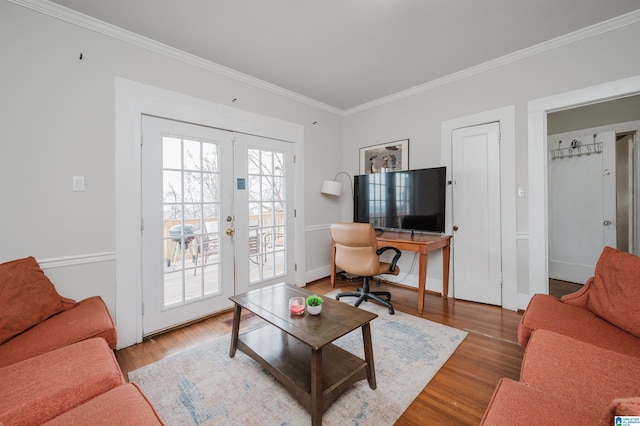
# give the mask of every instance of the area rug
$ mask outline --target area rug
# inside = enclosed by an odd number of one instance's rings
[[[139,386],[167,425],[311,425],[309,413],[267,372],[258,364],[238,350],[234,358],[229,358],[230,334],[213,341],[172,356],[129,373],[129,380]],[[367,380],[362,380],[343,393],[323,414],[323,425],[392,425],[428,383],[466,336],[466,332],[396,311],[395,315],[389,315],[388,309],[368,301],[360,306],[379,315],[371,324],[377,390],[370,390]],[[359,356],[364,357],[362,334],[359,329],[334,342],[339,346]],[[353,303],[356,298],[344,298],[345,303]]]

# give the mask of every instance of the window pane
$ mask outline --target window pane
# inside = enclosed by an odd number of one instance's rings
[[[181,151],[182,153],[181,144],[181,140],[177,138],[164,137],[162,138],[163,148],[163,168],[168,169],[180,169],[182,162]]]
[[[163,173],[163,203],[177,203],[182,202],[182,173],[178,171],[166,171],[166,169]]]
[[[189,170],[201,170],[201,143],[199,142],[188,140],[184,140],[184,169]]]

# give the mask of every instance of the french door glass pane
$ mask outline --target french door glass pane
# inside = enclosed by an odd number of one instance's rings
[[[249,279],[252,285],[284,274],[286,270],[285,230],[286,224],[284,215],[286,204],[285,178],[286,174],[284,153],[265,149],[248,149],[248,202],[249,219],[248,223],[250,272]]]
[[[221,287],[219,256],[220,227],[219,223],[220,209],[219,189],[220,173],[218,166],[219,150],[217,144],[206,141],[200,141],[175,137],[163,137],[163,221],[164,259],[163,264],[164,308],[171,307],[202,299],[220,293]]]

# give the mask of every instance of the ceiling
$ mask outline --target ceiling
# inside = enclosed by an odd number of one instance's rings
[[[105,22],[149,38],[341,110],[346,110],[412,88],[633,11],[640,8],[640,0],[314,0],[53,0],[53,2]]]

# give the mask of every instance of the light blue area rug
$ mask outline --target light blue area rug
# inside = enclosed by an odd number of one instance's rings
[[[138,384],[167,425],[310,425],[310,415],[275,379],[254,361],[238,350],[234,358],[229,358],[230,334],[208,343],[172,356],[129,373],[130,381]],[[389,315],[387,309],[368,301],[360,306],[379,315],[371,324],[377,385],[377,390],[371,390],[366,379],[357,383],[339,397],[323,415],[323,425],[392,425],[428,383],[466,336],[466,332],[396,311],[396,315]],[[359,356],[364,357],[362,334],[359,329],[336,341],[337,345]],[[353,303],[356,298],[344,298],[345,302]]]

